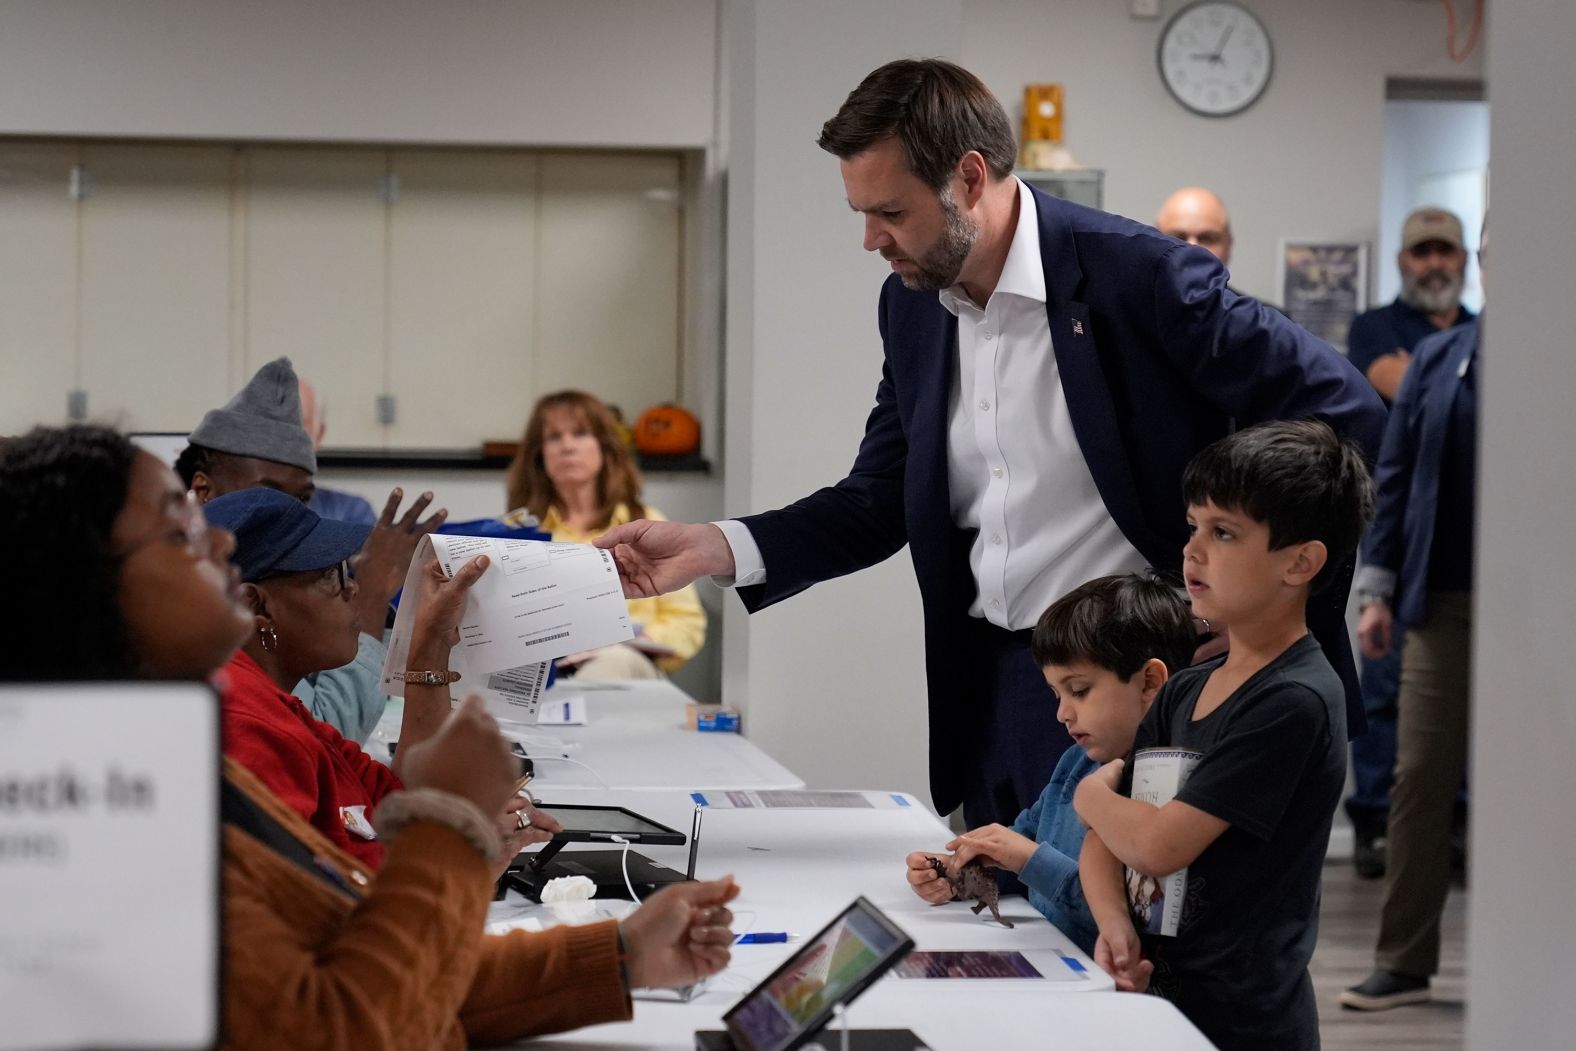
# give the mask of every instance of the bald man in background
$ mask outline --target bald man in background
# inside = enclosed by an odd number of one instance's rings
[[[1156,228],[1167,235],[1208,250],[1229,268],[1233,241],[1229,216],[1221,199],[1210,190],[1199,187],[1184,187],[1174,192],[1161,206],[1155,222]]]
[[[1234,241],[1229,215],[1221,199],[1210,190],[1200,187],[1182,187],[1169,196],[1161,206],[1154,225],[1162,233],[1211,252],[1229,269]],[[1285,316],[1285,311],[1276,305],[1261,299],[1261,303]],[[1233,287],[1232,291],[1244,294]]]

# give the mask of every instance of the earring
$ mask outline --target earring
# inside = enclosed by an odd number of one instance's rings
[[[268,652],[276,652],[278,643],[277,634],[272,625],[265,625],[259,629],[259,633],[263,649]]]

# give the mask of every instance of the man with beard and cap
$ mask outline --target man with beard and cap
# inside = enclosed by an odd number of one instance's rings
[[[1374,475],[1379,494],[1375,518],[1363,545],[1363,562],[1355,584],[1362,610],[1357,636],[1365,657],[1395,650],[1401,625],[1407,625],[1398,708],[1398,743],[1382,911],[1373,974],[1339,996],[1343,1007],[1379,1011],[1430,999],[1430,979],[1439,969],[1442,913],[1448,896],[1455,849],[1452,819],[1468,760],[1472,683],[1472,646],[1478,415],[1482,361],[1479,320],[1422,339],[1391,412]],[[1480,265],[1486,262],[1488,237],[1486,221],[1480,236]]]
[[[1415,346],[1423,337],[1471,320],[1475,315],[1460,304],[1467,258],[1460,219],[1452,213],[1434,206],[1414,210],[1405,220],[1397,262],[1402,282],[1401,292],[1393,303],[1363,313],[1353,321],[1348,338],[1348,359],[1366,376],[1387,404],[1393,402]]]
[[[316,461],[314,442],[303,426],[299,382],[288,357],[266,363],[226,405],[205,414],[174,466],[182,480],[203,504],[227,493],[258,487],[275,489],[307,504],[313,496]],[[395,518],[403,493],[395,488],[359,554],[352,561],[362,630],[356,659],[350,665],[313,674],[290,691],[304,702],[314,717],[333,726],[347,739],[364,742],[383,714],[387,699],[379,685],[386,650],[383,638],[391,598],[402,587],[409,563],[421,538],[443,523],[447,513],[442,509],[423,520],[420,516],[433,498],[424,492],[403,515]]]
[[[897,60],[871,73],[823,128],[818,145],[839,158],[847,202],[863,223],[863,246],[891,264],[877,311],[886,360],[860,447],[848,477],[786,508],[723,523],[634,522],[612,529],[595,542],[614,551],[628,596],[639,597],[674,590],[705,574],[725,579],[752,612],[910,548],[923,607],[928,689],[931,793],[942,814],[962,803],[968,827],[1007,822],[1037,799],[1070,739],[1056,722],[1057,700],[1030,654],[1031,628],[1050,603],[1091,578],[1149,567],[1176,576],[1189,531],[1180,494],[1182,471],[1192,455],[1233,428],[1267,420],[1319,417],[1373,454],[1382,429],[1383,407],[1364,379],[1327,343],[1227,287],[1227,272],[1214,255],[1129,220],[1046,196],[1012,175],[1017,149],[1005,109],[976,76],[950,62]],[[1349,689],[1355,727],[1362,724],[1344,616],[1349,566],[1308,611],[1310,623]]]
[[[1397,300],[1356,317],[1349,332],[1349,359],[1369,380],[1388,406],[1395,399],[1417,343],[1428,336],[1474,320],[1474,314],[1460,303],[1467,257],[1459,217],[1438,207],[1416,209],[1405,219],[1397,261],[1403,285]],[[1385,839],[1389,808],[1389,794],[1396,757],[1396,724],[1403,637],[1399,628],[1395,643],[1384,655],[1362,659],[1361,681],[1369,730],[1352,744],[1353,793],[1344,804],[1354,829],[1354,867],[1361,878],[1378,879],[1385,874]]]

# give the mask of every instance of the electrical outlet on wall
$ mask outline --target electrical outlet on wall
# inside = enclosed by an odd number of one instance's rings
[[[1135,19],[1158,19],[1161,13],[1160,8],[1160,0],[1131,0],[1130,5],[1131,17]]]

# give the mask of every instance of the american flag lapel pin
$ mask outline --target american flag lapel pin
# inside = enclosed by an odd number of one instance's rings
[[[1075,318],[1072,319],[1073,333],[1080,336],[1084,335],[1084,329],[1081,320]]]

